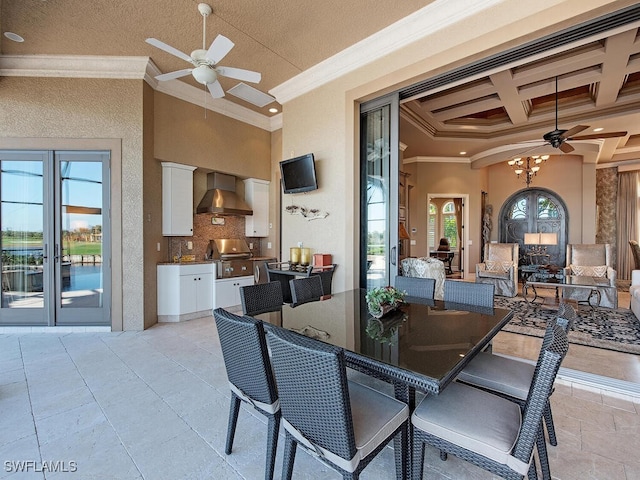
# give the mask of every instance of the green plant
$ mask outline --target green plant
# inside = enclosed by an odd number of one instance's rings
[[[370,312],[375,316],[383,313],[383,305],[387,305],[393,308],[397,307],[403,300],[405,296],[405,292],[402,291],[390,286],[386,286],[384,287],[378,287],[367,292],[366,299],[368,306]]]

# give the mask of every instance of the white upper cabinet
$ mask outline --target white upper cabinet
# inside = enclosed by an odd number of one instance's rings
[[[193,236],[193,171],[197,168],[195,167],[168,162],[162,162],[162,235],[167,236]]]
[[[253,211],[253,216],[245,216],[245,235],[248,237],[267,237],[269,234],[269,186],[270,182],[263,180],[250,178],[244,180],[245,186],[245,200]]]

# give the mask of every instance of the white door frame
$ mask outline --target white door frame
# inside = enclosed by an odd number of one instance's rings
[[[462,278],[467,279],[470,273],[469,258],[469,235],[468,231],[469,227],[469,212],[470,208],[469,201],[469,194],[455,193],[427,193],[427,212],[432,199],[437,198],[463,198],[463,224],[461,244],[464,248],[463,253],[463,267]]]

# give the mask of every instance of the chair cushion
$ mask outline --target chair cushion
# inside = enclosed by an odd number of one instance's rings
[[[607,265],[595,266],[583,266],[571,264],[570,267],[572,275],[582,276],[599,277],[605,277],[607,272]]]
[[[484,352],[480,352],[457,377],[461,381],[508,395],[517,399],[526,400],[536,366],[526,362]]]
[[[606,253],[607,249],[605,244],[577,244],[575,245],[571,245],[571,252],[570,257],[567,262],[569,264],[594,266],[592,265],[605,265],[607,262]]]
[[[489,244],[488,254],[488,258],[485,260],[494,261],[499,261],[514,262],[513,244]]]
[[[478,277],[492,278],[509,279],[511,275],[507,272],[502,272],[486,270],[478,270],[477,275]]]
[[[518,436],[521,425],[521,414],[518,405],[510,401],[472,387],[453,382],[438,396],[427,395],[413,413],[411,420],[414,427],[510,467],[522,475],[526,475],[531,460],[527,464],[510,455]]]
[[[284,418],[282,420],[284,428],[302,445],[309,451],[323,457],[344,470],[354,472],[362,459],[371,453],[409,418],[409,409],[408,405],[378,391],[358,383],[349,381],[349,392],[355,440],[357,451],[352,459],[345,459],[325,449],[313,444],[308,440]]]

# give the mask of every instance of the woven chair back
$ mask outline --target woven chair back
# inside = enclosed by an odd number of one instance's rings
[[[240,287],[240,295],[243,312],[244,315],[252,316],[268,312],[279,311],[282,309],[283,301],[283,297],[281,283],[276,281],[266,283],[251,285]]]
[[[407,296],[420,298],[433,299],[435,291],[435,279],[431,278],[408,277],[404,276],[397,276],[395,279],[395,288],[406,292]]]
[[[305,303],[320,300],[323,295],[322,279],[318,275],[300,278],[290,280],[290,286],[292,298],[292,306],[296,306]]]
[[[474,283],[461,281],[445,280],[444,295],[445,302],[451,302],[461,304],[466,304],[485,307],[494,307],[494,294],[495,286],[492,284]]]
[[[269,334],[269,341],[276,380],[280,397],[280,404],[283,418],[306,438],[315,444],[345,459],[352,459],[356,451],[344,355],[342,349],[281,329],[274,329]]]
[[[213,310],[226,369],[228,380],[247,396],[259,402],[270,405],[276,401],[278,396],[268,353],[264,329],[261,321],[248,317],[241,317],[220,308]]]

